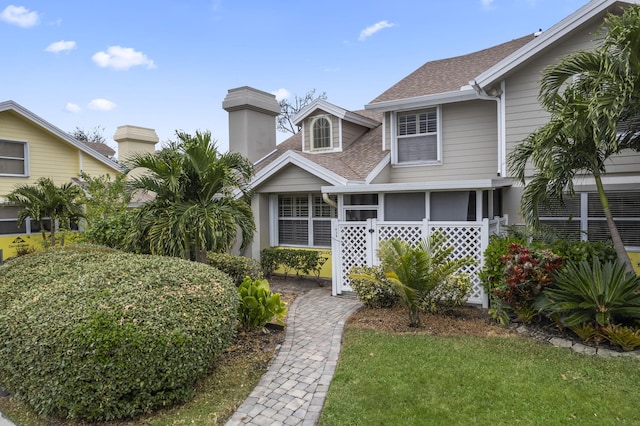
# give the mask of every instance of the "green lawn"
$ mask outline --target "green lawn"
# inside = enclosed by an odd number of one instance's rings
[[[467,336],[439,337],[423,335],[394,335],[348,327],[345,331],[342,353],[321,418],[320,425],[482,425],[635,424],[640,424],[640,361],[628,358],[606,358],[574,354],[568,349],[555,348],[526,339],[511,337],[480,338]]]

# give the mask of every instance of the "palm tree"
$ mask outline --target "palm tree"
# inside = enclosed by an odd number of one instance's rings
[[[442,233],[434,232],[426,239],[422,240],[417,247],[406,241],[399,239],[392,239],[381,242],[378,254],[386,278],[409,309],[409,323],[411,327],[420,327],[420,309],[421,301],[437,286],[453,275],[461,268],[473,264],[473,259],[466,257],[459,259],[450,259],[455,247],[446,245],[447,239]],[[373,274],[350,274],[350,278],[360,279],[372,282],[379,282],[378,278]]]
[[[592,51],[581,51],[564,57],[560,62],[545,69],[543,73],[539,98],[543,106],[551,115],[550,121],[528,137],[511,152],[508,159],[510,171],[524,185],[529,159],[536,170],[526,186],[521,201],[521,208],[525,221],[535,227],[539,224],[538,209],[539,204],[548,205],[553,201],[563,201],[563,196],[574,196],[573,179],[578,174],[587,173],[593,176],[613,244],[621,262],[625,263],[627,271],[633,271],[633,267],[612,216],[607,196],[601,179],[606,173],[606,163],[608,159],[626,149],[640,150],[637,126],[633,120],[640,112],[640,7],[630,7],[620,16],[610,15],[606,18],[604,27],[608,29],[601,46]],[[619,133],[621,121],[631,124],[623,133]]]
[[[34,185],[25,184],[16,186],[14,190],[6,196],[8,202],[21,207],[18,219],[18,226],[21,226],[25,219],[29,217],[33,220],[39,222],[43,240],[46,241],[46,230],[44,224],[45,217],[50,219],[51,226],[50,245],[56,245],[56,229],[70,229],[71,221],[83,217],[81,199],[82,189],[73,183],[66,183],[58,186],[49,178],[43,177],[38,179]]]
[[[185,258],[206,262],[206,253],[210,250],[222,252],[229,250],[236,240],[237,229],[242,233],[242,250],[251,242],[255,228],[247,184],[253,175],[253,166],[246,158],[236,153],[219,153],[209,131],[196,132],[194,136],[178,131],[176,135],[178,140],[172,142],[159,153],[135,155],[128,161],[129,171],[138,167],[146,168],[147,172],[131,180],[129,184],[130,192],[140,191],[154,194],[154,199],[136,210],[134,217],[134,231],[130,238],[132,244],[141,240],[151,253]]]

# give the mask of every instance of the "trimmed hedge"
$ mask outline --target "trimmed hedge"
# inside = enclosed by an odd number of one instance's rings
[[[257,260],[243,256],[239,256],[227,253],[223,253],[207,252],[207,262],[209,265],[214,267],[229,275],[235,283],[238,288],[247,276],[254,280],[261,278],[261,269],[260,264]]]
[[[319,279],[322,267],[328,259],[318,251],[314,250],[293,249],[273,248],[262,249],[260,262],[264,276],[270,277],[278,267],[283,267],[285,278],[291,271],[295,271],[297,275],[314,276]]]
[[[2,386],[42,414],[91,420],[106,420],[130,417],[191,398],[194,380],[210,371],[218,354],[231,342],[235,331],[238,302],[237,290],[226,275],[205,265],[174,258],[130,254],[104,248],[78,246],[51,250],[16,259],[0,268],[0,380]]]

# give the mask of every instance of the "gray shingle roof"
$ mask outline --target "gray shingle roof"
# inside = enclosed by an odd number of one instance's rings
[[[439,60],[427,62],[416,70],[371,101],[373,103],[430,95],[458,90],[463,86],[468,85],[469,81],[534,39],[534,34],[526,36],[492,47],[465,55]]]

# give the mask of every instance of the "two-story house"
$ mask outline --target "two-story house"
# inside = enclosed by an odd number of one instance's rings
[[[603,0],[592,1],[544,32],[529,35],[470,54],[426,63],[373,100],[360,111],[349,111],[318,99],[295,116],[300,132],[276,146],[274,118],[280,111],[273,95],[247,87],[230,90],[222,105],[229,113],[231,150],[246,154],[256,166],[253,203],[258,233],[248,255],[257,259],[262,248],[273,246],[324,249],[332,259],[333,294],[349,289],[346,275],[352,265],[374,263],[377,240],[398,236],[414,241],[436,228],[450,237],[460,255],[473,255],[480,263],[488,232],[506,222],[520,223],[519,204],[522,190],[508,175],[506,160],[512,148],[549,119],[537,100],[542,69],[570,52],[594,48],[604,16],[636,2]],[[614,158],[609,166],[605,182],[622,236],[636,264],[640,259],[635,252],[640,250],[640,155],[631,152]],[[568,203],[564,211],[546,212],[543,220],[574,238],[607,239],[606,225],[596,197],[594,183],[587,175],[576,180],[577,197]],[[485,298],[476,278],[471,301],[480,302]]]
[[[14,101],[0,102],[0,245],[4,258],[14,256],[17,250],[41,245],[39,224],[28,219],[18,228],[17,223],[19,207],[4,204],[2,198],[18,185],[33,185],[40,177],[49,177],[58,185],[69,182],[83,172],[93,176],[98,176],[108,174],[112,176],[121,173],[121,167],[113,158],[114,150],[104,144],[78,141],[70,135]],[[154,152],[158,138],[154,130],[133,126],[120,126],[114,137],[118,145],[119,157],[124,158],[132,152]]]

